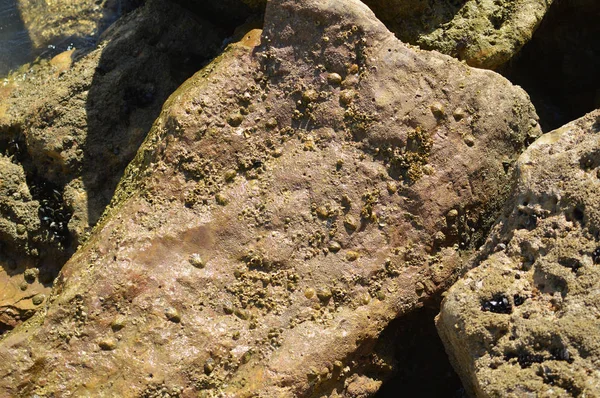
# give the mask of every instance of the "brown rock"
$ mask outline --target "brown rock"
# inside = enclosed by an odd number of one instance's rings
[[[369,356],[377,337],[390,321],[419,306],[420,301],[443,290],[460,264],[460,250],[476,246],[509,189],[510,179],[502,164],[516,157],[528,135],[540,133],[528,121],[537,117],[525,93],[494,73],[472,69],[446,56],[413,50],[394,38],[365,5],[355,0],[340,2],[273,0],[268,4],[263,35],[255,30],[182,85],[166,102],[161,114],[120,183],[112,203],[88,241],[63,268],[46,313],[40,313],[0,341],[0,392],[6,395],[24,393],[144,396],[159,388],[147,375],[166,382],[160,388],[186,396],[205,394],[276,397],[326,394],[335,390],[354,397],[372,394],[381,381],[365,377],[366,367],[381,366],[375,374],[385,374],[391,367]],[[330,72],[345,76],[357,64],[356,94],[351,103],[340,103],[340,88],[327,82]],[[126,312],[128,325],[119,331],[118,350],[100,351],[96,342],[108,333],[114,318]],[[434,101],[451,110],[460,104],[470,111],[462,121],[436,119],[428,109]],[[353,205],[322,219],[313,215],[319,205],[340,203],[345,195]],[[353,262],[327,250],[330,240],[362,254]],[[342,210],[363,222],[352,235],[343,226]],[[248,113],[237,127],[229,126],[226,118],[240,108],[241,100]],[[211,260],[205,268],[192,268],[187,260],[195,252]],[[164,308],[179,308],[181,322],[169,322]],[[311,89],[320,94],[310,104],[302,100],[302,93]],[[328,291],[329,300],[316,300],[307,290]],[[477,144],[469,148],[461,137],[466,131],[477,138]],[[239,171],[234,181],[224,182],[223,173],[232,168]],[[277,130],[254,122],[277,117]],[[434,234],[443,229],[447,240],[434,247]],[[452,209],[459,209],[450,228],[445,215]],[[230,200],[222,207],[214,199],[218,192]],[[429,287],[419,296],[415,290],[417,280]],[[395,195],[387,193],[388,182],[400,185]],[[457,267],[439,267],[446,259]],[[430,163],[434,172],[421,172]],[[345,167],[335,167],[340,158]]]
[[[541,396],[551,391],[554,396],[600,396],[600,379],[597,364],[600,359],[599,303],[600,279],[600,196],[600,182],[597,173],[600,168],[600,111],[596,111],[543,136],[531,145],[518,161],[518,185],[505,215],[499,220],[485,246],[475,259],[478,267],[470,271],[450,289],[437,319],[437,327],[456,369],[470,393],[478,397],[501,396]]]
[[[21,269],[34,260],[37,267],[48,268],[54,276],[77,246],[84,241],[107,205],[126,166],[134,156],[159,112],[164,100],[206,59],[210,59],[220,46],[225,34],[207,22],[193,18],[189,12],[176,5],[151,1],[129,14],[106,31],[98,47],[91,51],[68,51],[49,61],[43,60],[27,68],[27,73],[16,73],[8,77],[6,85],[10,90],[0,94],[0,216],[0,243],[6,243],[5,255]]]

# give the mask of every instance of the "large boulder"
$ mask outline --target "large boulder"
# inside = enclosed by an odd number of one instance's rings
[[[455,1],[439,0],[430,1],[415,0],[364,0],[397,36],[403,41],[417,45],[425,49],[436,50],[465,61],[471,66],[490,69],[495,69],[510,60],[532,36],[553,1],[549,0],[462,0]]]
[[[93,50],[69,50],[49,60],[42,60],[8,77],[0,92],[0,152],[22,168],[26,176],[24,180],[35,199],[44,205],[40,210],[34,208],[29,216],[37,220],[37,224],[22,223],[28,235],[38,235],[37,245],[19,245],[16,258],[19,262],[35,248],[39,253],[41,263],[52,262],[59,266],[85,238],[110,200],[120,177],[146,135],[166,98],[188,77],[217,53],[227,33],[208,22],[194,16],[179,6],[158,1],[149,1],[145,6],[130,13],[105,32],[99,45]],[[48,248],[64,252],[65,256],[57,258]],[[10,197],[13,201],[25,203],[26,197]],[[36,233],[40,223],[45,234]],[[9,243],[5,235],[0,234],[0,240]]]
[[[474,397],[566,396],[600,396],[600,320],[600,197],[600,111],[595,111],[540,138],[520,157],[518,164],[518,184],[508,211],[497,223],[490,238],[476,260],[479,265],[451,288],[443,303],[437,326],[449,354],[465,385]]]
[[[446,289],[462,262],[462,256],[480,243],[511,187],[510,168],[527,141],[540,134],[535,112],[525,93],[494,72],[473,69],[447,56],[409,48],[394,37],[365,5],[355,0],[340,2],[272,0],[267,7],[264,32],[251,31],[171,95],[133,162],[128,167],[110,205],[91,236],[63,268],[44,310],[0,340],[0,390],[3,395],[76,396],[260,396],[264,397],[340,395],[359,398],[375,393],[390,366],[372,350],[381,331],[395,318],[418,308],[422,302]]]

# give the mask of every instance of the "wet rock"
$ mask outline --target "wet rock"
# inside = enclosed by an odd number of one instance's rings
[[[477,256],[478,267],[470,271],[450,289],[437,319],[437,327],[456,369],[472,396],[536,396],[552,390],[558,396],[597,396],[600,392],[600,377],[597,366],[600,355],[598,296],[600,284],[600,270],[594,256],[598,250],[600,233],[600,181],[596,172],[600,169],[600,111],[596,111],[543,136],[531,145],[519,159],[517,168],[518,184],[504,216],[500,218],[485,246]],[[503,250],[495,249],[502,244]]]
[[[516,1],[472,0],[459,0],[455,1],[437,0],[432,1],[410,0],[364,0],[386,24],[403,41],[420,46],[425,49],[436,50],[465,61],[471,66],[490,69],[495,69],[510,60],[532,36],[553,0],[520,0]]]
[[[159,388],[189,396],[201,394],[249,396],[298,396],[334,394],[357,397],[373,394],[393,366],[373,350],[380,332],[394,319],[422,305],[422,301],[446,289],[461,264],[461,252],[476,248],[510,189],[510,167],[528,137],[540,133],[529,121],[537,117],[525,93],[497,74],[471,68],[447,56],[413,49],[399,42],[362,3],[352,0],[340,2],[273,0],[268,3],[264,31],[251,31],[171,95],[132,163],[128,166],[112,201],[89,240],[62,269],[47,309],[0,340],[0,391],[8,395],[20,393],[65,395],[84,387],[89,395],[149,396]],[[99,351],[97,342],[109,333],[116,317],[127,315],[127,326],[119,330],[119,346],[113,351]],[[437,118],[430,111],[431,103],[439,103],[450,112],[459,106],[466,110],[464,119]],[[207,263],[204,268],[190,267],[189,258],[199,252]],[[229,124],[227,118],[236,111],[245,116],[236,127]],[[181,311],[179,322],[170,320],[165,308]],[[347,215],[357,221],[355,231],[343,227]],[[472,147],[463,142],[465,132],[478,138]],[[353,89],[352,101],[341,101],[341,92]],[[341,85],[327,79],[332,72],[344,78]],[[361,253],[354,261],[346,261],[346,251]],[[328,249],[332,241],[344,248],[336,253]],[[229,169],[238,174],[227,182],[223,177]],[[445,240],[434,242],[434,235],[443,229]],[[327,217],[317,215],[320,205],[327,209]],[[113,377],[117,371],[128,375],[126,380]],[[229,200],[217,204],[217,193]],[[387,190],[391,182],[398,190]],[[456,217],[445,217],[453,209]]]

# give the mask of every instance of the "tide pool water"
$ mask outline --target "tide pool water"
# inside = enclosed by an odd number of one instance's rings
[[[31,61],[33,56],[32,45],[27,30],[24,25],[19,13],[16,0],[0,0],[0,76],[5,76],[9,71],[14,69],[27,62]]]
[[[121,0],[115,0],[13,0],[0,0],[0,77],[6,76],[8,72],[34,60],[37,56],[51,57],[59,53],[72,48],[88,48],[94,45],[101,32],[119,17],[121,13]]]

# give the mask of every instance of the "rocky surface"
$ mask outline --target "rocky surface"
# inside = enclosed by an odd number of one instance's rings
[[[490,69],[495,69],[510,60],[532,36],[551,4],[553,0],[435,0],[431,1],[413,0],[364,0],[396,35],[403,41],[417,45],[425,49],[436,50],[465,61],[471,66]]]
[[[518,184],[508,211],[498,222],[478,259],[479,266],[469,272],[449,290],[437,322],[438,329],[457,370],[473,396],[488,397],[558,396],[577,397],[600,395],[600,373],[597,368],[600,357],[600,308],[600,200],[600,111],[594,111],[584,117],[545,135],[528,148],[517,164]]]
[[[0,195],[2,199],[0,209],[0,240],[2,244],[0,248],[0,332],[10,329],[23,320],[31,316],[33,312],[45,299],[54,276],[49,273],[44,267],[40,276],[40,269],[34,267],[34,262],[29,259],[16,262],[14,254],[27,250],[38,250],[30,247],[33,238],[39,238],[43,235],[41,221],[37,216],[40,205],[38,201],[34,200],[27,184],[24,169],[19,165],[14,163],[9,159],[0,155]]]
[[[5,395],[72,396],[248,396],[323,396],[365,397],[375,393],[393,366],[377,347],[377,337],[390,321],[413,310],[448,287],[467,253],[479,245],[511,187],[511,166],[526,143],[540,134],[537,117],[525,93],[494,72],[473,69],[447,56],[413,49],[397,40],[360,1],[340,2],[273,0],[267,6],[264,32],[252,31],[172,94],[121,182],[112,203],[88,240],[64,267],[43,310],[0,340],[0,390]],[[54,148],[33,128],[27,139],[28,148]],[[62,176],[57,166],[68,168],[70,162],[50,162],[43,172],[48,178]],[[97,139],[104,143],[114,135],[105,130]],[[101,74],[109,75],[111,64],[100,64]]]
[[[127,15],[105,33],[101,43],[94,51],[72,50],[23,68],[8,78],[0,91],[0,151],[7,181],[18,181],[19,187],[6,187],[10,192],[0,196],[1,227],[0,242],[11,249],[5,253],[6,260],[21,270],[31,267],[49,272],[51,281],[66,260],[85,238],[110,200],[125,167],[134,156],[166,98],[189,76],[215,55],[227,35],[224,30],[192,16],[181,7],[151,0],[143,7]]]

